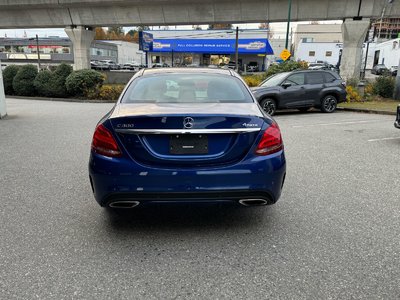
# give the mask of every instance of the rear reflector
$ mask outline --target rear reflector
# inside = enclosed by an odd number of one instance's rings
[[[283,143],[280,130],[278,125],[274,121],[266,130],[263,135],[263,136],[260,141],[255,152],[259,155],[267,155],[275,153],[281,151],[283,148]]]
[[[96,153],[106,156],[111,157],[120,157],[121,155],[121,151],[120,151],[117,143],[111,133],[104,125],[100,124],[96,127],[96,129],[93,136],[92,145],[92,150]]]

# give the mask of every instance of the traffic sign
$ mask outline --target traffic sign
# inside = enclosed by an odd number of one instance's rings
[[[280,57],[285,61],[290,58],[291,54],[289,50],[285,49],[280,53]]]

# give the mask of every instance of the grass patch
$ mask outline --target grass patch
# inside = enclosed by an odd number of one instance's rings
[[[348,102],[340,103],[337,107],[349,108],[362,109],[366,109],[379,111],[383,111],[396,112],[397,107],[400,102],[398,101],[390,100],[384,99],[386,100],[379,100],[360,102]]]

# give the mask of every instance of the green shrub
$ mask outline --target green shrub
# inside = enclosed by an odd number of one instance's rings
[[[108,85],[104,85],[99,88],[95,90],[91,90],[87,95],[88,99],[105,100],[118,100],[118,99],[122,92],[125,86],[120,84],[116,84],[110,85],[109,83]]]
[[[13,95],[14,93],[13,84],[13,80],[17,73],[19,69],[19,66],[15,65],[10,65],[6,67],[3,72],[3,80],[5,92],[6,95]]]
[[[66,86],[66,80],[68,76],[72,73],[72,67],[67,64],[63,63],[59,65],[51,75],[51,77],[49,81],[49,85],[50,95],[54,97],[66,97],[69,95],[68,94]]]
[[[266,77],[268,77],[278,73],[287,72],[299,69],[308,69],[308,63],[304,61],[297,62],[295,61],[286,61],[279,64],[271,65],[268,69],[266,73]]]
[[[34,81],[38,73],[37,67],[33,65],[27,65],[20,67],[16,75],[13,80],[13,88],[15,92],[16,95],[25,96],[33,96],[36,94],[36,90],[34,85]]]
[[[374,95],[375,94],[385,98],[392,98],[394,90],[395,84],[395,80],[393,77],[389,76],[379,76],[376,80],[373,86]]]
[[[265,72],[264,74],[252,75],[246,75],[242,76],[243,79],[249,87],[255,87],[259,85],[266,77]]]
[[[52,96],[51,90],[49,84],[52,77],[52,73],[50,71],[46,70],[41,70],[37,75],[34,81],[34,87],[36,88],[38,95],[47,97]]]
[[[348,78],[346,81],[346,86],[350,86],[354,88],[358,88],[359,82],[360,81],[356,78]]]
[[[75,96],[86,96],[94,90],[99,89],[102,85],[105,79],[101,73],[93,70],[85,69],[87,70],[82,70],[74,71],[67,77],[66,82],[66,87],[69,94]]]

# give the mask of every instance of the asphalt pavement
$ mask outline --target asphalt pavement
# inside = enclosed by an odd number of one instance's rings
[[[0,121],[0,299],[386,299],[400,299],[400,130],[393,128],[394,116],[339,112],[333,114],[288,112],[280,113],[275,117],[282,130],[287,158],[287,177],[281,199],[273,206],[248,208],[222,205],[156,205],[121,215],[111,214],[98,206],[91,193],[87,169],[91,137],[96,123],[113,105],[106,104],[34,101],[7,99],[9,118]]]

